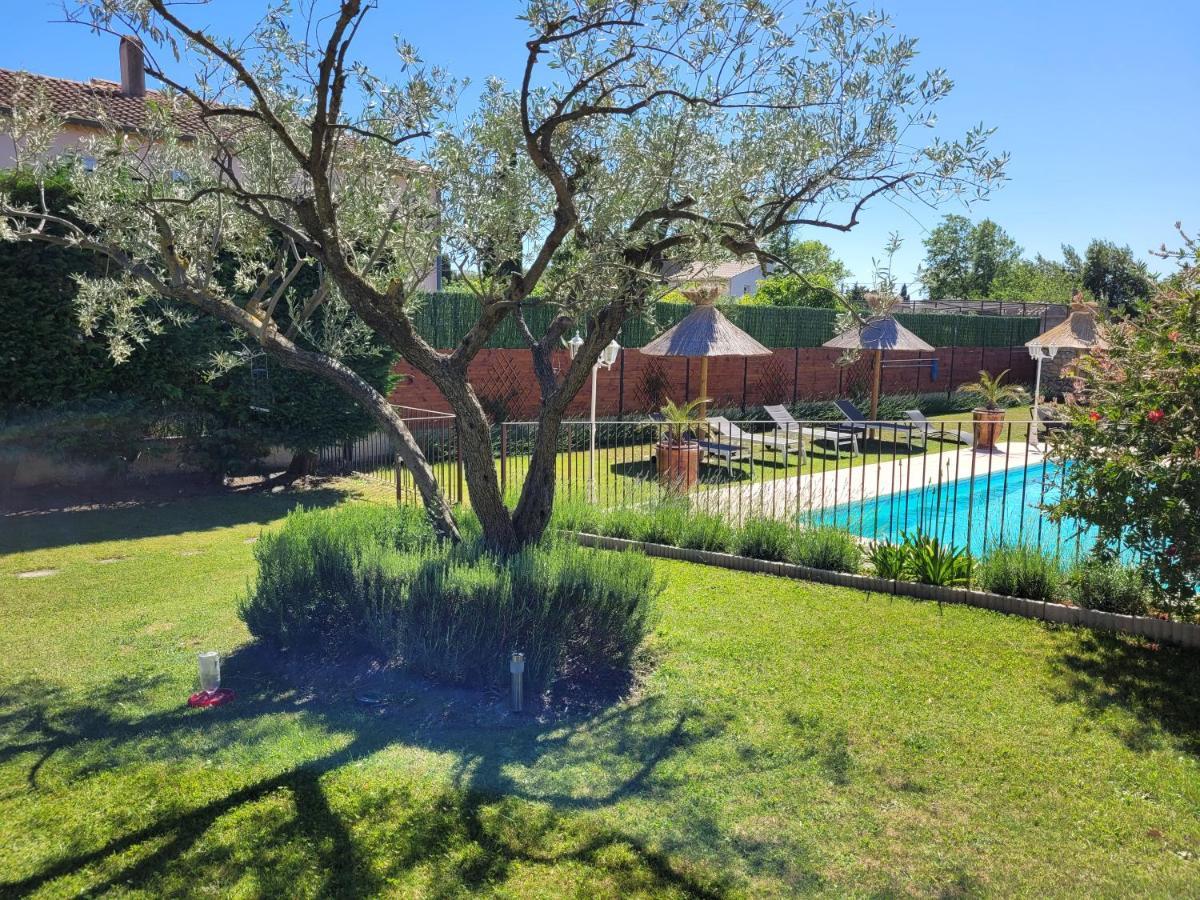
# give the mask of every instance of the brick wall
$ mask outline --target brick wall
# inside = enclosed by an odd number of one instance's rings
[[[871,356],[864,354],[848,368],[836,365],[840,352],[818,348],[776,349],[770,357],[710,359],[708,392],[717,407],[753,407],[768,403],[829,399],[865,391],[870,379]],[[895,352],[886,355],[882,381],[884,394],[946,391],[977,379],[981,368],[995,374],[1010,368],[1009,380],[1032,384],[1036,366],[1023,347],[1006,348],[948,347],[924,354]],[[644,413],[657,409],[665,396],[677,401],[698,396],[700,360],[648,357],[635,350],[624,350],[611,370],[599,370],[597,384],[597,415],[608,417]],[[514,421],[535,418],[539,398],[528,350],[484,349],[470,366],[470,379],[487,410],[495,420]],[[449,405],[429,380],[403,362],[395,370],[409,378],[392,392],[394,404],[448,413]],[[568,408],[568,417],[587,417],[591,386],[586,384]],[[890,366],[934,357],[940,361],[937,381],[930,379],[930,366]],[[557,367],[568,364],[565,351],[555,358]]]

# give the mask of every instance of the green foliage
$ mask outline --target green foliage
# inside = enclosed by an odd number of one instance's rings
[[[948,214],[925,240],[926,258],[921,270],[921,279],[931,299],[995,297],[994,283],[1021,259],[1021,249],[1003,229],[988,218],[974,225],[965,216]]]
[[[1128,547],[1147,565],[1156,584],[1162,585],[1179,611],[1193,608],[1200,575],[1200,409],[1200,248],[1190,243],[1174,286],[1159,289],[1152,302],[1139,305],[1134,313],[1103,330],[1109,349],[1081,359],[1076,367],[1079,403],[1062,407],[1070,426],[1054,433],[1050,452],[1066,466],[1062,496],[1050,511],[1054,518],[1071,517],[1095,525],[1102,548]]]
[[[978,397],[984,404],[986,409],[993,411],[1027,402],[1028,394],[1023,387],[1013,384],[1004,384],[1004,379],[1010,370],[1005,370],[994,377],[985,370],[980,370],[978,382],[960,385],[956,392]]]
[[[662,589],[647,559],[633,553],[609,554],[550,539],[510,556],[494,557],[477,540],[456,547],[436,542],[421,510],[359,505],[330,510],[293,512],[277,532],[264,535],[255,548],[260,576],[240,610],[252,634],[271,645],[330,658],[366,648],[412,671],[447,683],[499,687],[508,681],[507,658],[515,650],[526,654],[526,683],[538,693],[563,676],[579,683],[626,671],[651,626],[653,603]]]
[[[123,363],[114,364],[103,328],[89,335],[82,329],[77,312],[78,275],[102,276],[107,264],[82,251],[39,244],[0,242],[0,362],[6,374],[0,381],[0,416],[19,416],[30,410],[46,411],[48,418],[62,422],[99,404],[127,410],[119,417],[125,426],[142,426],[144,437],[168,429],[182,435],[185,461],[217,474],[238,473],[276,444],[300,452],[367,434],[375,425],[362,408],[325,380],[287,369],[260,354],[252,364],[232,329],[212,319],[189,315],[175,323],[163,321]],[[344,360],[372,385],[385,391],[391,385],[393,356],[377,340]],[[299,341],[310,346],[332,342],[341,323],[336,310],[319,310]],[[0,175],[0,187],[20,202],[34,202],[38,186],[24,173]],[[74,198],[66,176],[58,175],[48,183],[47,200],[50,209],[66,214]],[[111,443],[100,439],[93,447],[79,446],[88,459],[120,469],[129,461],[127,451],[103,458]],[[214,378],[207,377],[215,354],[238,353],[242,362]],[[292,283],[295,290],[314,288],[313,272],[305,271]],[[119,418],[112,414],[96,425],[111,434]],[[45,439],[52,446],[70,449],[49,431]]]
[[[729,551],[733,538],[733,530],[723,517],[715,513],[693,512],[686,518],[683,530],[679,540],[679,545],[686,548],[716,552]]]
[[[831,309],[841,309],[837,294],[840,284],[851,274],[845,265],[833,256],[831,248],[817,240],[794,242],[776,239],[771,246],[771,252],[788,262],[798,275],[784,269],[758,282],[754,295],[742,302],[758,305]]]
[[[908,572],[909,546],[903,543],[897,544],[887,541],[879,541],[872,545],[867,554],[870,565],[875,575],[881,578],[896,580],[901,580],[905,578]]]
[[[253,548],[259,571],[254,589],[241,605],[241,614],[252,634],[263,640],[290,650],[323,654],[363,645],[367,598],[361,595],[365,577],[378,566],[378,550],[417,552],[434,542],[432,532],[422,511],[412,507],[358,503],[341,506],[331,510],[296,510],[289,514],[280,530],[265,532]]]
[[[97,465],[107,468],[112,477],[121,477],[148,448],[147,437],[159,424],[157,418],[150,414],[142,403],[129,398],[106,397],[60,405],[50,410],[29,413],[13,418],[0,433],[0,450],[42,454],[64,461]]]
[[[1022,545],[1003,545],[989,550],[980,561],[977,572],[980,587],[990,592],[1040,601],[1052,601],[1060,597],[1064,589],[1064,572],[1057,558],[1038,547]]]
[[[1153,597],[1153,591],[1142,570],[1110,559],[1093,558],[1083,562],[1071,571],[1068,581],[1070,598],[1077,606],[1126,615],[1140,615],[1145,614]]]
[[[904,535],[903,542],[907,556],[906,569],[908,577],[915,582],[929,585],[953,587],[969,584],[972,568],[972,559],[965,549],[944,544],[934,537],[919,532],[915,535]]]
[[[709,398],[697,398],[678,405],[668,398],[661,409],[665,436],[672,444],[682,444],[687,435],[702,435],[707,428],[706,419],[702,411],[705,404],[710,402]]]
[[[1155,290],[1155,280],[1143,262],[1135,258],[1129,246],[1119,246],[1110,241],[1094,240],[1087,247],[1082,266],[1081,278],[1084,288],[1095,298],[1114,308],[1125,308],[1149,298]]]
[[[897,544],[885,541],[874,544],[868,552],[868,558],[876,575],[883,578],[912,581],[929,585],[954,587],[967,585],[971,580],[973,561],[966,550],[944,544],[937,539],[921,532],[903,535],[901,542]]]
[[[999,272],[991,286],[992,297],[1007,301],[1069,303],[1075,293],[1083,288],[1080,258],[1071,246],[1063,246],[1063,262],[1046,258],[1039,254],[1033,260],[1021,259]]]
[[[689,516],[689,511],[686,503],[670,499],[658,502],[648,513],[637,534],[637,539],[644,542],[678,546],[686,529]]]
[[[755,517],[747,519],[735,533],[731,543],[731,552],[738,555],[770,561],[786,561],[791,558],[793,549],[793,528],[786,522],[776,519]]]
[[[843,530],[831,527],[812,527],[798,530],[795,535],[790,559],[794,563],[812,568],[853,574],[859,572],[862,564],[863,554],[861,546],[854,536]]]

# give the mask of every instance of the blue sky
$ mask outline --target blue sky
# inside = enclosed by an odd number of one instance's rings
[[[1200,119],[1194,114],[1200,79],[1200,3],[1195,0],[1143,0],[1137,4],[1110,0],[1020,0],[1004,3],[893,0],[881,4],[902,32],[919,37],[921,68],[946,67],[957,87],[939,111],[939,132],[951,136],[980,121],[998,128],[993,145],[1011,152],[1010,181],[965,214],[996,219],[1028,252],[1057,256],[1063,242],[1082,248],[1094,236],[1127,243],[1159,272],[1169,267],[1146,252],[1164,242],[1173,247],[1175,220],[1200,231]],[[389,64],[393,33],[402,33],[426,58],[476,82],[493,73],[513,82],[519,74],[525,32],[515,17],[519,4],[495,0],[440,2],[381,0],[359,47],[361,57],[374,66]],[[0,66],[80,79],[117,76],[116,39],[51,21],[62,17],[59,0],[7,0],[0,40]],[[815,232],[865,281],[890,232],[899,231],[905,243],[894,264],[898,279],[910,282],[923,255],[922,239],[944,212],[962,212],[961,207],[899,209],[882,201],[869,208],[860,227],[848,235]],[[217,0],[208,7],[192,7],[188,15],[221,31],[235,29],[255,0]]]

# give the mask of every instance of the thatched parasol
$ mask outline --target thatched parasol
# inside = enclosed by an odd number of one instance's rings
[[[935,350],[932,346],[903,326],[891,316],[884,316],[847,330],[824,343],[823,347],[833,349],[874,351],[874,370],[871,399],[870,420],[876,420],[878,416],[878,405],[881,386],[883,352],[890,350],[929,352]]]
[[[681,291],[696,306],[685,318],[641,348],[640,353],[653,356],[699,357],[701,361],[699,396],[701,401],[700,418],[706,417],[708,367],[709,357],[771,355],[772,351],[730,322],[715,306],[717,288],[701,288]]]
[[[1052,359],[1060,349],[1079,350],[1107,349],[1108,344],[1101,335],[1094,306],[1083,300],[1082,294],[1077,292],[1072,301],[1070,314],[1066,320],[1025,343],[1031,357],[1037,361],[1037,372],[1035,382],[1033,418],[1036,423],[1040,398],[1040,386],[1043,361]]]

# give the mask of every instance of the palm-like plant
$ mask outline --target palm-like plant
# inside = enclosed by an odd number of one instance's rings
[[[682,445],[689,434],[701,437],[707,429],[706,420],[700,416],[699,411],[710,401],[704,397],[680,404],[676,404],[668,398],[661,411],[665,427],[665,435],[670,444]]]
[[[1028,392],[1020,385],[1003,383],[1005,376],[1011,371],[1006,369],[994,378],[987,371],[981,370],[979,381],[962,385],[956,390],[960,393],[976,395],[981,399],[986,409],[994,411],[1007,406],[1016,405],[1029,400]]]

